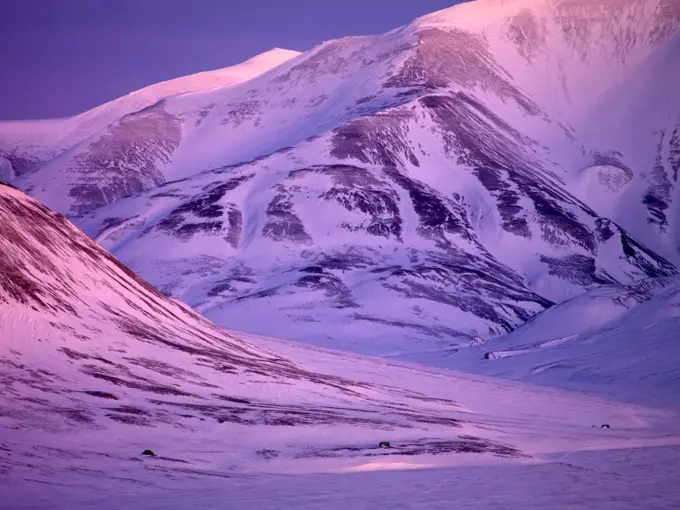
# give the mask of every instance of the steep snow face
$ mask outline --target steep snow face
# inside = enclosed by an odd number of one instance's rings
[[[595,204],[601,196],[610,210],[607,214],[628,227],[632,233],[650,247],[670,259],[676,260],[680,251],[680,192],[678,186],[680,171],[680,102],[677,97],[677,78],[680,74],[680,32],[676,34],[666,45],[656,50],[643,64],[627,73],[624,80],[611,90],[607,98],[584,119],[583,134],[603,147],[609,147],[613,156],[607,159],[626,174],[617,191],[588,195],[586,190],[582,190],[579,196]]]
[[[672,86],[677,77],[678,3],[665,0],[500,2],[481,0],[436,13],[381,36],[349,38],[327,42],[254,78],[230,86],[173,96],[128,115],[14,182],[73,219],[79,226],[166,293],[194,305],[216,322],[253,332],[344,346],[368,352],[392,352],[417,342],[432,342],[432,349],[506,333],[546,307],[601,284],[629,284],[639,279],[676,274],[678,227],[674,134],[680,117]],[[641,94],[633,98],[625,87],[634,77]],[[632,122],[648,108],[651,116]],[[266,309],[270,320],[259,320]]]
[[[201,479],[267,472],[294,473],[364,469],[376,464],[398,468],[404,462],[436,466],[493,460],[528,461],[534,455],[602,444],[599,434],[589,433],[593,421],[613,421],[636,432],[641,442],[657,440],[662,413],[515,383],[499,384],[491,380],[317,349],[264,338],[246,337],[219,329],[183,305],[166,298],[116,260],[63,218],[16,190],[0,184],[0,382],[0,470],[7,485],[22,489],[27,480],[81,486],[103,481],[124,484],[133,479],[147,486],[163,486]],[[381,450],[376,445],[387,438],[399,448]],[[148,448],[157,454],[149,459],[140,455]],[[616,447],[616,437],[604,444]]]
[[[552,124],[564,128],[565,132],[560,135],[539,124],[538,132],[525,122],[520,130],[535,137],[550,150],[549,159],[559,163],[569,190],[600,214],[606,216],[632,231],[635,236],[662,255],[675,261],[679,259],[677,209],[680,199],[677,184],[677,135],[680,124],[680,104],[676,92],[680,68],[680,5],[677,1],[615,0],[582,1],[572,0],[527,2],[479,0],[426,16],[416,22],[419,31],[447,31],[451,29],[479,32],[490,54],[511,77],[511,83],[540,107]],[[619,170],[617,175],[599,176],[602,162]],[[563,138],[574,137],[573,145]],[[447,62],[442,52],[438,61]],[[603,187],[594,181],[608,181]]]

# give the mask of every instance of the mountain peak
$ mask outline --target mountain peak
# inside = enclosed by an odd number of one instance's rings
[[[545,20],[551,18],[558,22],[567,32],[577,28],[576,21],[584,32],[591,32],[586,27],[594,22],[605,22],[609,25],[630,26],[632,30],[644,30],[648,28],[642,20],[653,18],[656,25],[665,27],[667,35],[678,27],[680,20],[680,2],[672,0],[513,0],[474,0],[455,5],[418,18],[414,23],[418,27],[441,25],[450,25],[464,29],[481,29],[510,22],[517,16],[528,12],[533,17]]]

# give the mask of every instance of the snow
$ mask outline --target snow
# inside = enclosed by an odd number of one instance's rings
[[[502,302],[482,291],[509,326],[433,298],[465,284],[460,281],[437,285],[435,276],[419,273],[431,296],[402,299],[411,289],[370,271],[394,267],[417,272],[431,263],[432,252],[450,260],[449,248],[466,255],[475,269],[490,263],[521,280],[522,289],[552,303],[575,298],[593,285],[588,278],[627,284],[646,276],[624,251],[615,225],[631,230],[633,237],[671,262],[678,263],[679,215],[669,139],[680,116],[673,100],[677,64],[677,34],[656,45],[650,36],[665,29],[657,14],[663,2],[611,2],[617,16],[575,0],[559,3],[479,0],[429,15],[384,35],[330,40],[303,54],[274,50],[236,67],[159,84],[83,115],[102,120],[101,129],[13,182],[64,215],[162,291],[183,300],[223,326],[374,354],[451,348],[460,337],[500,335],[544,306],[520,300],[525,315],[511,310],[513,300]],[[442,229],[441,239],[424,233],[413,192],[386,179],[380,147],[387,147],[400,174],[425,187],[456,220],[471,222],[465,233]],[[480,102],[473,141],[451,151],[451,133],[443,129],[420,98],[462,93]],[[298,286],[301,271],[325,255],[366,260],[369,268],[335,270],[336,290]],[[452,73],[446,86],[422,90],[414,86],[385,86],[416,56],[435,66],[415,73]],[[184,214],[182,226],[172,230],[173,212],[235,177],[248,178],[215,202],[222,212],[198,211]],[[380,184],[367,184],[309,170],[319,165],[355,165]],[[365,204],[382,192],[394,197],[397,215],[381,210],[375,217],[349,195],[361,187]],[[449,41],[426,33],[434,27],[452,35],[463,29],[472,32],[459,43],[463,63],[436,50]],[[593,274],[575,276],[546,263],[575,256],[593,259]],[[276,225],[284,234],[274,238],[262,234],[280,198],[300,222],[294,226],[284,218]],[[512,167],[483,183],[486,164],[468,155],[483,150],[501,168]],[[400,221],[399,239],[368,232],[376,217],[383,222]],[[667,224],[651,221],[649,190],[659,190]],[[660,128],[665,131],[661,172],[667,176],[668,190],[654,169]],[[116,109],[150,94],[161,101],[141,111]],[[354,141],[348,155],[338,155],[338,130]],[[352,296],[359,309],[337,306],[335,292]],[[536,112],[521,106],[509,88],[536,104]],[[226,78],[235,80],[213,88],[207,81]],[[599,226],[612,221],[613,238]],[[229,229],[237,231],[236,241],[225,242]],[[512,178],[509,172],[526,176],[532,184]],[[527,222],[524,233],[507,226]],[[239,217],[239,227],[232,227],[230,213]],[[535,200],[535,184],[546,185]],[[178,93],[186,85],[197,90]],[[498,153],[512,159],[498,162]]]
[[[352,486],[351,504],[368,506],[379,496],[383,505],[398,497],[403,507],[436,507],[445,501],[522,502],[545,506],[548,493],[583,475],[593,487],[617,478],[627,487],[562,493],[558,504],[584,504],[590,500],[605,508],[650,488],[650,479],[640,476],[680,447],[676,406],[667,404],[678,388],[663,385],[677,378],[676,354],[668,349],[677,327],[678,281],[632,289],[648,298],[604,325],[593,317],[588,332],[597,344],[608,344],[609,324],[618,320],[623,331],[645,330],[643,344],[656,366],[641,362],[634,348],[619,349],[617,361],[594,352],[571,368],[567,379],[548,379],[537,386],[531,377],[500,377],[406,363],[219,330],[177,302],[162,297],[125,271],[80,232],[18,191],[0,187],[0,206],[8,219],[0,241],[8,267],[17,267],[32,294],[15,294],[10,285],[0,295],[0,375],[3,381],[0,446],[4,501],[14,508],[49,508],[57,497],[71,508],[157,505],[164,508],[211,507],[229,501],[254,508],[339,504],[339,498],[349,497],[341,487]],[[512,345],[542,337],[541,315],[525,329],[498,341]],[[595,365],[610,375],[607,397],[582,371]],[[565,320],[582,310],[575,304],[555,308],[545,321]],[[548,339],[539,346],[549,356],[573,341],[567,337],[564,342]],[[664,505],[677,501],[670,484],[654,492]],[[632,389],[645,390],[645,400],[625,402],[619,397]],[[628,378],[621,378],[620,363],[637,365]],[[601,299],[624,296],[624,290],[609,289]],[[525,370],[534,368],[534,361],[515,356]],[[636,384],[651,373],[656,374],[651,386]],[[582,388],[578,393],[559,389],[577,382]],[[377,449],[382,440],[389,440],[395,448]],[[157,456],[139,457],[149,447]],[[465,452],[475,444],[483,450]],[[491,348],[489,343],[468,348]]]
[[[6,487],[5,500],[15,510],[52,508],[56,499],[64,506],[75,510],[94,508],[105,510],[122,508],[182,510],[197,507],[208,510],[228,507],[261,510],[287,508],[324,509],[449,509],[452,504],[461,509],[521,508],[526,509],[572,509],[585,507],[616,510],[635,508],[673,509],[680,505],[680,493],[675,482],[680,474],[676,459],[680,451],[679,447],[659,446],[594,452],[590,451],[569,453],[560,461],[515,465],[472,466],[426,469],[415,467],[411,469],[289,476],[263,473],[253,479],[202,480],[199,487],[196,483],[159,489],[128,486],[125,492],[111,488],[74,490],[65,487],[30,484],[30,492],[17,492],[13,487]]]
[[[480,345],[462,346],[458,352],[403,353],[391,358],[421,362],[440,367],[450,367],[475,373],[568,389],[589,394],[596,394],[612,400],[641,404],[680,412],[676,394],[680,389],[680,371],[677,364],[680,354],[676,331],[680,331],[680,314],[679,310],[680,282],[677,278],[639,283],[628,287],[604,286],[562,303],[542,313],[510,334],[487,341]],[[483,359],[487,352],[491,359]]]
[[[127,114],[141,110],[161,100],[179,94],[225,87],[254,78],[298,56],[300,52],[278,48],[274,48],[231,67],[202,72],[158,83],[133,92],[115,100],[73,117],[62,119],[31,121],[0,122],[0,139],[28,137],[34,138],[35,143],[54,144],[59,148],[69,148],[97,133]]]
[[[479,0],[429,15],[385,35],[328,41],[303,54],[275,49],[237,66],[157,84],[70,119],[0,124],[0,174],[70,218],[92,238],[172,298],[165,297],[131,274],[77,229],[16,190],[0,185],[0,372],[0,476],[3,501],[13,508],[51,508],[56,498],[70,508],[383,508],[677,508],[680,353],[680,281],[649,252],[625,241],[617,223],[656,252],[677,263],[680,216],[673,139],[680,117],[674,97],[678,73],[676,14],[666,1],[579,2]],[[593,261],[596,285],[570,265],[562,274],[543,261],[577,255]],[[441,125],[423,97],[458,99],[454,128]],[[455,49],[468,60],[437,54],[451,41],[427,31],[434,28],[453,34],[469,30]],[[461,224],[423,232],[423,208]],[[399,221],[398,235],[375,236],[368,231],[376,221]],[[508,216],[528,222],[524,237],[503,225]],[[489,184],[475,172],[481,160],[485,169],[502,168]],[[430,89],[412,85],[429,73],[443,80]],[[474,140],[457,139],[472,118]],[[408,86],[386,86],[406,68],[401,78]],[[656,264],[653,279],[640,268]],[[662,43],[650,36],[669,30]],[[192,312],[192,306],[226,331]],[[396,448],[376,448],[385,439]],[[157,457],[139,457],[149,447]]]

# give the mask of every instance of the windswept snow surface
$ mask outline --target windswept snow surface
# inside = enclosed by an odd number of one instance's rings
[[[15,189],[0,184],[0,272],[0,479],[7,508],[53,508],[56,500],[70,508],[118,508],[152,504],[160,508],[215,507],[229,501],[251,508],[307,507],[346,500],[356,509],[375,499],[375,486],[359,486],[352,497],[337,490],[359,479],[389,489],[399,480],[412,483],[411,498],[401,502],[407,508],[435,507],[453,496],[446,484],[462,476],[472,491],[480,491],[479,477],[509,472],[518,483],[535,474],[545,474],[557,488],[582,468],[561,462],[574,451],[611,450],[604,458],[636,458],[638,463],[649,462],[649,452],[665,452],[680,442],[673,412],[541,387],[343,353],[261,337],[234,334],[215,327],[183,305],[158,293],[60,216]],[[596,474],[604,482],[617,475],[648,491],[649,482],[625,471],[602,470]],[[609,504],[618,497],[609,492],[566,497]],[[511,502],[520,496],[501,483],[498,498]],[[657,494],[665,504],[674,501],[665,491]],[[395,448],[377,449],[382,440],[389,440]],[[147,447],[155,451],[155,457],[140,456]],[[600,423],[613,423],[611,431],[598,428]],[[640,448],[623,456],[615,451]]]
[[[52,508],[59,497],[68,508],[335,508],[678,508],[678,455],[680,199],[680,103],[676,93],[680,70],[680,3],[676,0],[477,0],[429,15],[386,34],[329,41],[303,54],[276,49],[238,66],[154,85],[70,119],[0,124],[0,175],[45,204],[1,184],[0,191],[0,508]],[[209,321],[248,333],[225,331]],[[396,448],[377,449],[385,439]],[[149,447],[157,456],[140,456]]]
[[[163,489],[131,488],[124,493],[112,489],[97,491],[82,489],[76,492],[69,488],[34,485],[30,494],[9,494],[7,501],[14,510],[54,508],[54,500],[70,510],[98,509],[103,510],[167,510],[245,508],[256,510],[302,509],[307,510],[450,510],[533,509],[570,510],[589,508],[601,510],[623,510],[632,509],[675,510],[680,504],[680,492],[677,488],[680,447],[662,447],[568,453],[561,461],[519,465],[469,466],[449,468],[321,474],[301,476],[283,476],[264,474],[254,479],[236,480],[221,480],[185,488],[172,487]]]

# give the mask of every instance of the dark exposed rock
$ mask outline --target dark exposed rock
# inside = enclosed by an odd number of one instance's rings
[[[359,227],[353,227],[349,225],[342,226],[349,230],[361,228],[370,234],[387,238],[394,238],[401,241],[402,229],[402,223],[398,203],[399,197],[389,186],[386,182],[379,180],[366,169],[345,165],[332,165],[330,166],[319,166],[291,172],[290,177],[295,178],[303,177],[307,172],[318,173],[330,176],[333,181],[333,186],[321,195],[322,199],[336,201],[349,211],[358,211],[370,217],[370,221]]]
[[[597,284],[605,285],[618,283],[615,279],[602,270],[598,270],[595,261],[592,257],[577,254],[573,254],[562,258],[557,258],[545,256],[541,256],[541,261],[549,266],[549,274],[553,275],[577,285],[585,287]]]
[[[373,264],[373,260],[368,256],[349,250],[343,253],[321,254],[317,260],[317,263],[324,268],[329,269],[335,269],[345,271],[369,267]]]
[[[630,262],[641,269],[647,277],[654,277],[669,276],[677,274],[677,270],[674,265],[641,244],[624,231],[620,229],[619,233],[623,252]]]
[[[70,189],[69,196],[75,199],[70,211],[77,215],[82,215],[98,207],[141,192],[163,184],[165,180],[158,167],[168,162],[181,140],[181,123],[180,119],[166,112],[161,102],[140,112],[127,115],[92,143],[86,152],[79,154],[72,162],[73,168],[65,170],[77,176],[77,181]]]
[[[101,391],[85,391],[86,394],[96,397],[113,400],[118,400],[120,399],[116,396],[110,393]]]
[[[279,452],[275,450],[267,449],[259,449],[255,452],[257,456],[262,458],[266,460],[270,460],[276,458],[280,456],[280,452]]]
[[[413,113],[409,110],[394,108],[378,115],[362,117],[342,125],[335,130],[332,143],[331,154],[338,159],[343,160],[351,158],[365,164],[374,164],[391,167],[408,162],[415,166],[419,166],[419,162],[410,144],[407,129],[407,121],[413,117]]]
[[[377,450],[374,443],[370,445],[348,445],[322,449],[311,448],[296,456],[300,458],[335,458],[358,457],[378,457],[396,455],[434,455],[450,453],[490,453],[497,456],[504,457],[527,458],[528,456],[516,448],[473,436],[462,435],[455,439],[424,439],[400,441],[393,445],[389,442],[381,442]]]
[[[226,241],[235,248],[238,244],[240,238],[242,226],[242,218],[240,210],[233,204],[222,204],[223,200],[227,193],[235,189],[253,177],[253,173],[231,179],[215,186],[185,202],[173,210],[154,227],[157,230],[170,232],[183,240],[187,240],[199,233],[206,235],[223,235]]]
[[[229,204],[229,209],[227,212],[228,229],[226,239],[233,248],[237,248],[241,237],[243,222],[241,211],[233,204]]]
[[[510,83],[510,76],[494,59],[483,36],[452,27],[447,29],[428,28],[419,32],[417,45],[412,51],[413,55],[405,62],[400,71],[386,81],[385,86],[403,88],[420,86],[424,89],[444,88],[454,84],[470,89],[478,87],[494,93],[501,98],[513,100],[528,114],[536,115],[540,113],[538,106]]]
[[[668,224],[666,213],[671,200],[670,193],[672,185],[663,163],[663,157],[662,153],[664,145],[665,133],[663,130],[660,135],[654,167],[652,169],[650,177],[651,183],[643,198],[643,202],[649,211],[648,222],[653,223],[658,225],[661,232],[665,232],[667,228]]]
[[[7,150],[0,150],[0,160],[3,158],[8,161],[11,166],[10,174],[11,172],[16,176],[20,176],[38,168],[44,161],[24,155],[17,154],[17,151]]]
[[[612,238],[615,234],[612,228],[612,223],[610,220],[603,218],[598,218],[596,221],[596,228],[598,237],[598,241],[605,242]]]
[[[419,218],[418,233],[426,238],[432,239],[441,247],[451,247],[450,243],[443,234],[447,233],[459,236],[464,239],[471,241],[470,233],[472,229],[468,222],[464,211],[461,207],[442,197],[435,191],[411,178],[407,177],[393,168],[384,168],[385,173],[397,184],[409,193],[414,209]]]
[[[668,160],[672,173],[673,182],[678,183],[678,179],[680,174],[680,124],[678,124],[671,137],[669,143],[669,153]]]
[[[531,63],[533,63],[538,53],[544,49],[546,32],[546,28],[528,8],[515,15],[508,26],[508,35],[518,47],[519,53]]]
[[[242,265],[234,265],[230,270],[228,276],[216,282],[208,292],[208,296],[212,297],[223,294],[234,294],[238,292],[238,289],[244,287],[250,289],[257,283],[252,270]]]
[[[334,307],[339,308],[355,308],[360,306],[353,300],[351,291],[344,283],[341,279],[334,275],[326,272],[321,273],[306,274],[298,278],[295,284],[298,287],[323,291],[326,296],[334,301]]]
[[[259,125],[258,116],[262,115],[263,111],[267,108],[268,102],[255,100],[248,100],[236,104],[230,105],[229,109],[223,114],[221,121],[222,125],[230,124],[236,127],[240,126],[245,122],[252,121],[255,126]]]
[[[266,211],[267,215],[267,222],[263,228],[262,234],[266,237],[269,237],[276,241],[290,241],[301,244],[309,244],[312,240],[305,230],[304,226],[298,215],[294,211],[294,206],[291,194],[284,185],[280,184],[276,186],[277,194],[271,201],[268,206]]]
[[[593,155],[593,165],[603,165],[615,167],[623,171],[628,181],[631,180],[634,175],[633,170],[623,162],[621,153],[614,151],[607,152],[595,152]]]

